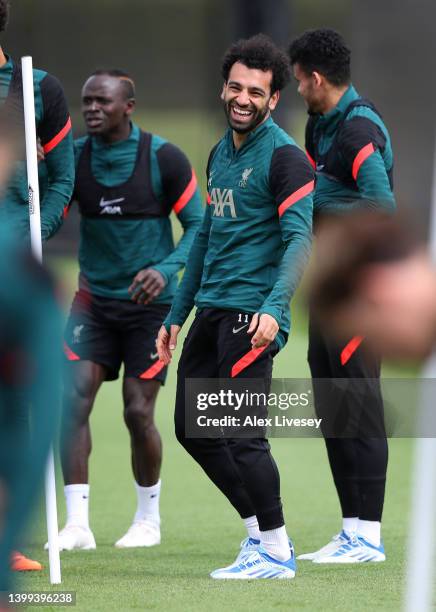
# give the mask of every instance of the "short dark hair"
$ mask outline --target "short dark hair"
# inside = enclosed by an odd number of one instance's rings
[[[315,71],[323,75],[328,81],[334,85],[339,86],[348,84],[351,79],[350,63],[351,51],[340,34],[336,30],[325,28],[320,29],[308,30],[292,42],[289,48],[289,52],[290,60],[292,65],[298,63],[304,72],[310,74]]]
[[[253,69],[259,69],[265,72],[271,70],[272,72],[271,93],[282,90],[290,80],[291,72],[289,61],[285,53],[279,48],[274,43],[269,37],[263,34],[259,34],[247,39],[241,39],[231,45],[224,55],[222,62],[222,75],[225,81],[227,82],[231,68],[236,62],[240,62],[247,67]]]
[[[119,69],[98,69],[91,74],[91,77],[96,76],[108,76],[112,77],[119,78],[123,86],[124,92],[126,99],[130,99],[135,98],[136,93],[134,80],[128,73],[123,71]]]
[[[0,32],[2,32],[6,29],[8,22],[10,6],[10,1],[8,0],[0,0]]]

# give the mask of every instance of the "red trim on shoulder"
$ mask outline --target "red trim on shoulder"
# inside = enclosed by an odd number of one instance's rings
[[[54,138],[44,145],[43,149],[46,154],[53,150],[66,136],[72,128],[71,118],[69,117],[65,125]]]
[[[342,351],[340,357],[342,367],[347,363],[358,348],[361,344],[364,338],[361,336],[355,336],[349,341]]]
[[[354,180],[356,181],[361,166],[367,158],[375,152],[374,144],[370,142],[359,151],[356,156],[353,162],[352,169],[352,175]]]
[[[70,349],[66,342],[64,340],[63,347],[65,355],[69,361],[79,361],[80,359],[80,357]]]
[[[174,212],[177,214],[185,207],[190,200],[194,194],[197,187],[197,179],[194,171],[192,168],[192,175],[190,180],[186,188],[173,207]]]
[[[140,374],[139,378],[148,380],[153,378],[165,367],[165,363],[161,360],[157,360],[156,362],[141,374]]]
[[[252,349],[247,353],[233,365],[231,372],[231,378],[236,377],[239,373],[245,369],[254,362],[257,358],[267,347],[265,344],[264,346]]]
[[[279,218],[281,217],[286,210],[291,206],[301,199],[309,194],[314,190],[315,183],[314,179],[308,183],[297,190],[282,202],[278,209]]]
[[[307,149],[305,150],[306,154],[306,155],[312,167],[316,170],[316,163],[314,159],[311,156]]]
[[[211,203],[211,196],[208,192],[207,194],[207,198],[206,199],[207,205],[210,205]]]

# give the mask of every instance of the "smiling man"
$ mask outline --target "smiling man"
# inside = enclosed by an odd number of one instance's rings
[[[293,578],[296,570],[293,550],[286,533],[280,496],[279,474],[266,439],[189,438],[185,431],[185,414],[193,414],[195,406],[185,402],[185,380],[191,378],[255,378],[267,393],[271,382],[273,358],[286,342],[290,327],[289,302],[298,284],[310,250],[314,174],[304,154],[296,145],[292,138],[274,123],[271,114],[278,104],[280,92],[291,76],[287,57],[264,35],[257,36],[233,44],[224,56],[222,70],[224,84],[221,96],[229,127],[223,138],[212,150],[207,167],[208,195],[204,220],[190,253],[183,279],[164,327],[160,330],[157,347],[162,360],[169,364],[180,329],[195,304],[197,308],[195,319],[188,333],[179,363],[175,418],[177,438],[234,507],[243,520],[248,533],[234,564],[211,573],[214,579]]]
[[[135,90],[133,80],[121,70],[97,71],[85,83],[82,93],[82,110],[89,136],[75,141],[76,161],[76,178],[74,198],[78,203],[81,215],[79,288],[73,303],[65,337],[65,352],[70,364],[65,403],[73,418],[66,429],[62,460],[67,508],[67,525],[60,533],[60,547],[67,550],[95,548],[95,539],[89,527],[88,510],[89,491],[88,476],[88,461],[91,450],[89,418],[97,392],[103,381],[117,379],[121,364],[124,363],[123,399],[125,421],[130,434],[132,462],[137,498],[137,509],[132,525],[124,537],[117,541],[116,547],[152,546],[160,543],[159,496],[160,492],[161,440],[154,423],[154,408],[157,394],[166,377],[166,366],[158,358],[154,340],[168,311],[177,285],[177,272],[183,267],[201,219],[201,204],[194,172],[185,155],[175,146],[155,135],[141,131],[131,120],[135,105]],[[183,227],[184,233],[178,245],[174,246],[170,217],[173,210]]]

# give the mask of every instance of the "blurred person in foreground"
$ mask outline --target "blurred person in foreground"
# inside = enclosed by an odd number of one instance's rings
[[[271,116],[279,101],[280,93],[291,77],[287,56],[264,35],[257,36],[234,43],[225,54],[222,65],[223,86],[222,97],[229,127],[224,136],[212,150],[207,165],[208,195],[204,221],[189,256],[185,273],[164,326],[160,331],[157,346],[162,359],[169,363],[180,330],[195,304],[197,309],[194,321],[189,330],[179,362],[175,412],[176,437],[233,506],[243,521],[248,534],[234,564],[211,572],[213,579],[292,579],[296,571],[293,547],[288,540],[281,503],[279,474],[266,438],[260,434],[252,438],[198,438],[187,435],[184,418],[194,413],[196,404],[187,402],[185,395],[186,378],[256,379],[263,392],[269,393],[274,357],[286,343],[290,329],[289,303],[298,285],[310,252],[312,226],[314,173],[307,159],[291,137],[274,122]]]
[[[31,565],[37,563],[25,558],[21,559],[19,553],[14,553],[10,564],[12,552],[22,542],[27,523],[41,489],[49,449],[53,439],[58,421],[60,402],[61,362],[59,348],[61,318],[59,309],[55,301],[51,279],[33,258],[28,248],[18,239],[8,223],[2,222],[0,229],[0,592],[9,592],[12,587],[10,569],[37,569]],[[10,132],[10,116],[2,110],[0,117],[0,190],[5,187],[8,167],[11,169],[16,134]],[[15,412],[18,402],[28,407],[31,424],[31,435],[28,429],[28,420],[16,418]],[[7,601],[1,601],[0,606],[7,606]]]
[[[147,547],[160,544],[161,538],[159,502],[161,485],[162,442],[154,420],[156,399],[167,373],[166,365],[159,359],[155,344],[157,334],[169,310],[178,283],[177,274],[184,266],[201,219],[202,207],[195,174],[188,159],[180,149],[157,135],[142,131],[132,120],[135,104],[135,86],[131,77],[122,70],[98,70],[86,80],[82,90],[82,110],[88,135],[75,141],[76,177],[73,201],[77,201],[81,215],[79,261],[79,289],[74,298],[65,334],[65,352],[68,360],[65,402],[71,418],[66,425],[62,456],[68,522],[59,535],[60,550],[91,549],[97,547],[89,523],[89,495],[88,466],[91,449],[90,417],[98,390],[104,382],[117,379],[124,363],[122,392],[124,419],[130,435],[132,468],[137,499],[137,507],[131,526],[115,544],[117,548]],[[173,211],[184,231],[178,243],[174,244],[170,215]]]
[[[379,215],[361,213],[338,224],[331,220],[321,226],[317,239],[317,248],[320,264],[313,267],[310,279],[310,300],[321,324],[337,337],[352,334],[359,330],[372,350],[396,360],[421,360],[429,356],[436,345],[436,269],[427,249],[412,230],[410,222],[404,218],[398,220]],[[341,244],[341,249],[337,249],[337,244]]]
[[[388,451],[383,418],[383,404],[379,381],[381,364],[378,356],[369,352],[362,334],[358,333],[341,343],[319,328],[314,316],[310,316],[308,360],[313,380],[316,412],[323,420],[323,431],[329,460],[342,511],[342,529],[328,544],[315,552],[300,555],[301,559],[322,563],[356,563],[385,561],[385,553],[381,535],[381,523],[385,491]],[[332,29],[308,30],[290,44],[289,53],[299,92],[306,104],[309,114],[305,135],[307,155],[318,175],[314,197],[314,221],[315,231],[320,220],[329,216],[340,218],[363,209],[392,213],[395,209],[392,177],[393,157],[389,132],[372,102],[360,96],[351,82],[350,51],[341,36]],[[357,411],[363,411],[367,420],[377,421],[376,436],[344,436],[348,419],[351,423]],[[342,396],[338,398],[333,386],[330,396],[328,379],[351,379]],[[326,423],[333,423],[338,401],[342,404],[341,424],[336,430],[327,433]]]
[[[41,191],[41,225],[42,239],[47,240],[59,229],[62,223],[64,210],[70,200],[74,179],[74,159],[70,117],[62,87],[57,79],[43,70],[33,69],[37,136],[41,142],[39,171]],[[13,232],[19,241],[28,248],[30,247],[30,236],[27,181],[24,154],[24,115],[21,65],[8,56],[0,46],[0,108],[4,108],[8,115],[8,122],[17,127],[20,146],[8,183],[0,199],[0,224]],[[12,567],[16,570],[41,570],[40,563],[28,559],[17,552],[12,559]],[[10,4],[9,0],[0,0],[0,35],[5,31],[8,23]],[[18,401],[18,396],[14,406],[14,417],[27,423],[29,419],[27,404]]]

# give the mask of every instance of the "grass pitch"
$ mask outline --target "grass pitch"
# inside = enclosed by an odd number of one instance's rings
[[[60,589],[76,591],[77,609],[89,612],[113,610],[222,611],[270,610],[345,611],[374,609],[381,610],[400,610],[403,594],[410,485],[411,440],[390,440],[390,458],[383,533],[387,554],[387,563],[346,567],[322,566],[300,561],[296,578],[291,581],[258,581],[243,583],[213,581],[208,577],[209,571],[233,561],[238,551],[239,542],[245,535],[241,521],[225,499],[174,439],[172,422],[176,369],[174,364],[158,399],[157,420],[164,442],[161,507],[163,540],[161,546],[150,549],[120,550],[114,548],[114,542],[129,528],[135,509],[135,495],[130,467],[128,436],[122,418],[120,382],[105,383],[100,393],[92,417],[93,445],[90,467],[90,504],[91,524],[97,543],[97,551],[61,553],[63,582]],[[288,530],[293,539],[297,554],[323,546],[340,527],[338,503],[327,463],[323,441],[316,439],[272,439],[273,452],[281,471],[282,493]],[[286,348],[276,359],[275,377],[308,377],[305,358],[306,340],[304,315],[297,311],[293,334]],[[41,549],[46,537],[41,510],[35,520],[26,553],[42,561],[46,569],[42,572],[22,575],[17,586],[21,590],[49,591],[48,554]],[[62,479],[58,477],[60,525],[64,525],[65,509],[62,491]],[[74,282],[69,263],[61,268],[62,276],[70,280],[69,293]],[[173,363],[180,353],[181,341]]]

